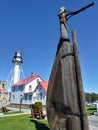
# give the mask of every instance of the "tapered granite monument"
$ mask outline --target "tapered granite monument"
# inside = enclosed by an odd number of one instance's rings
[[[70,41],[68,36],[66,24],[68,14],[66,14],[66,10],[63,6],[62,8],[60,8],[58,16],[59,16],[60,24],[60,40],[58,45],[56,54],[53,66],[50,77],[49,82],[48,90],[47,95],[47,115],[51,130],[89,130],[88,125],[88,121],[85,104],[85,99],[83,87],[81,71],[80,63],[79,59],[78,48],[77,44],[76,35],[75,31],[72,31],[72,33],[73,45],[70,45]]]

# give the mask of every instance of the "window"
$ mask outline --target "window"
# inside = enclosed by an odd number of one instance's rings
[[[37,93],[36,96],[37,101],[38,100],[42,100],[42,93]]]
[[[21,86],[21,91],[23,91],[23,86]]]
[[[12,98],[13,98],[14,101],[15,97],[14,94]]]
[[[43,89],[41,88],[43,87],[39,86],[39,90]]]
[[[29,91],[31,91],[32,86],[30,84],[29,87]]]
[[[42,101],[42,93],[40,93],[40,98]]]
[[[39,79],[37,79],[37,83],[39,83]]]
[[[29,100],[33,99],[32,98],[32,95],[29,95]]]
[[[27,100],[27,94],[25,94],[25,100]]]
[[[15,91],[15,87],[13,87],[12,89],[13,93]]]
[[[22,86],[19,86],[19,91],[21,87]]]

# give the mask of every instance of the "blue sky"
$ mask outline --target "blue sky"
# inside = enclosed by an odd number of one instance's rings
[[[23,63],[22,67],[25,75],[25,77],[29,77],[33,71],[36,75],[40,75],[44,80],[48,81],[54,60],[58,42],[59,42],[60,35],[59,20],[57,15],[58,11],[61,6],[65,6],[66,7],[68,11],[73,11],[77,10],[86,5],[92,2],[92,0],[0,0],[0,80],[6,80],[10,71],[13,66],[12,61],[14,54],[17,50],[21,51],[23,59]],[[75,29],[77,34],[77,38],[79,50],[79,54],[83,81],[84,90],[87,92],[94,92],[98,93],[98,31],[98,2],[97,0],[93,2],[96,4],[85,11],[83,12],[82,12],[76,16],[72,17],[68,22],[67,27],[68,25],[68,32],[70,40],[72,39],[71,36],[71,32],[74,28]]]

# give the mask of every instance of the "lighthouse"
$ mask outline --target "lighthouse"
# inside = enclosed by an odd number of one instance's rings
[[[10,90],[11,92],[11,86],[19,81],[25,77],[23,72],[22,65],[23,62],[22,57],[22,53],[20,51],[16,51],[14,55],[12,60],[13,66],[10,71],[8,75],[7,80],[6,79],[8,86],[7,84],[8,88],[7,86],[9,92]]]
[[[14,55],[12,62],[14,65],[13,71],[13,75],[12,80],[13,78],[13,84],[17,83],[20,79],[21,77],[21,68],[22,70],[21,66],[23,62],[22,57],[22,55],[20,51],[16,51],[15,53],[15,57]]]

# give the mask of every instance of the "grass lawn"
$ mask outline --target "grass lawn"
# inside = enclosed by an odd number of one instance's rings
[[[96,113],[97,111],[97,110],[96,106],[86,106],[87,110],[87,114],[89,115],[93,115],[95,111]]]
[[[46,120],[39,120],[33,119],[32,120],[31,115],[22,115],[18,116],[14,116],[6,117],[1,117],[0,120],[0,130],[50,130],[49,127],[48,121]]]
[[[28,114],[26,115],[13,116],[7,117],[0,117],[0,130],[50,130],[49,125],[47,120],[42,120],[32,119],[30,114]],[[97,109],[96,106],[87,106],[87,114],[90,115],[91,115],[95,112],[96,112]]]

